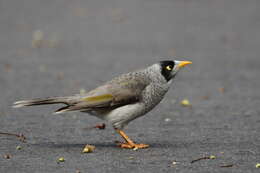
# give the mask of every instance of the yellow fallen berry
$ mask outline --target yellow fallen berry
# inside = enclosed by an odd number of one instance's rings
[[[95,147],[96,146],[90,145],[86,145],[83,150],[82,152],[85,153],[90,153],[94,151]]]
[[[209,158],[212,159],[216,159],[216,156],[212,155],[211,154]]]
[[[186,107],[191,106],[191,104],[189,100],[188,99],[184,99],[181,101],[181,105]]]
[[[57,163],[61,162],[65,162],[65,161],[64,157],[60,157],[60,159],[59,157],[57,161],[59,162]]]
[[[257,163],[255,167],[258,168],[260,168],[260,163]]]

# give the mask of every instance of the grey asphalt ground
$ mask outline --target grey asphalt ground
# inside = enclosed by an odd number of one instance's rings
[[[74,173],[78,170],[83,173],[124,172],[229,172],[244,173],[260,171],[255,167],[260,161],[260,68],[260,1],[254,0],[116,0],[0,0],[0,128],[1,132],[23,133],[27,138],[27,143],[23,143],[14,137],[0,135],[0,172],[11,173],[15,172],[24,173],[33,172]],[[147,66],[161,59],[176,57],[180,60],[190,60],[194,63],[180,72],[167,96],[157,108],[145,116],[134,121],[127,126],[126,133],[136,141],[152,145],[149,149],[135,151],[119,149],[114,144],[114,140],[121,140],[109,125],[105,130],[83,129],[103,122],[93,117],[80,113],[57,115],[51,113],[60,106],[49,106],[15,109],[10,106],[17,100],[53,96],[70,95],[91,89],[119,74]],[[81,154],[84,144],[96,145],[95,152],[88,154]],[[217,156],[212,160],[202,160],[191,164],[192,159],[211,155]],[[185,98],[191,101],[192,108],[180,106],[180,101]],[[66,162],[57,164],[56,160],[60,157],[64,157]],[[230,163],[233,167],[224,168],[219,167]],[[3,157],[7,154],[11,154],[10,160]],[[18,145],[22,146],[22,150],[15,150]]]

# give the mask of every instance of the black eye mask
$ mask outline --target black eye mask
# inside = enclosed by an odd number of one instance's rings
[[[160,62],[161,68],[161,73],[164,77],[166,80],[167,81],[168,81],[173,77],[172,74],[172,70],[173,70],[175,65],[174,61],[162,61]]]

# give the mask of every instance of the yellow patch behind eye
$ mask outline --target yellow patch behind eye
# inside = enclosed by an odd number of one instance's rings
[[[172,70],[172,66],[168,65],[167,67],[166,65],[166,69],[170,71]]]

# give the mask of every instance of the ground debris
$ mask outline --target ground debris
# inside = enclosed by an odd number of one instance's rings
[[[16,150],[21,150],[22,148],[22,147],[18,145],[16,148]]]
[[[65,158],[63,157],[61,157],[57,159],[57,162],[58,164],[62,162],[65,162]]]
[[[126,159],[133,160],[135,158],[132,156],[130,156]]]
[[[10,159],[11,157],[11,155],[9,154],[5,154],[4,157],[6,159]]]
[[[260,163],[257,163],[255,167],[258,168],[260,168]]]
[[[1,135],[14,136],[18,138],[21,142],[26,142],[26,138],[22,133],[18,134],[11,133],[5,132],[0,132],[0,136]]]
[[[178,166],[176,165],[180,162],[174,161],[171,163],[172,168],[173,167]]]
[[[220,167],[225,168],[233,167],[235,165],[231,164],[223,164],[225,165],[220,165]]]
[[[181,105],[185,107],[191,107],[192,106],[189,100],[188,99],[184,99],[181,101]]]
[[[206,156],[195,159],[191,161],[191,164],[198,161],[203,160],[207,160],[208,159],[213,160],[211,159],[216,159],[216,156],[212,155],[208,156]]]
[[[165,118],[164,121],[167,122],[173,121],[169,118]]]
[[[216,159],[216,156],[212,155],[211,154],[209,158],[212,159]]]
[[[95,146],[91,145],[86,145],[82,151],[82,153],[91,153],[95,150]]]

